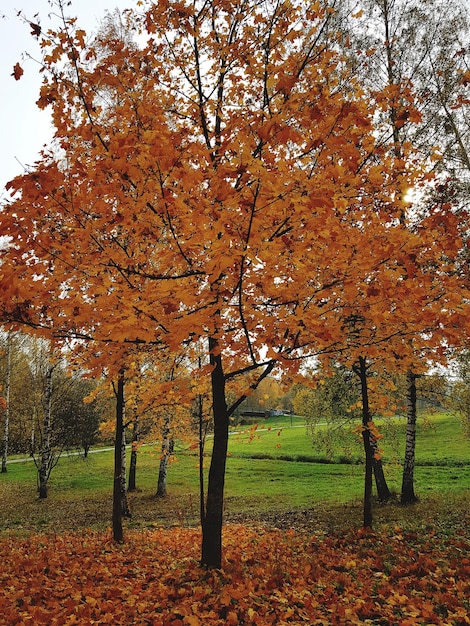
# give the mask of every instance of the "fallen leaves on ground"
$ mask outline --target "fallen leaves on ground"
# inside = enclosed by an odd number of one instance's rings
[[[10,536],[0,538],[0,619],[2,624],[127,624],[174,626],[230,625],[320,625],[367,624],[408,626],[422,624],[463,626],[470,623],[470,565],[468,536],[463,530],[450,537],[432,533],[425,536],[396,527],[383,532],[366,534],[355,532],[331,537],[229,524],[224,531],[224,569],[208,572],[198,567],[200,532],[196,529],[174,528],[127,532],[125,544],[114,544],[106,533],[35,534],[25,538]]]

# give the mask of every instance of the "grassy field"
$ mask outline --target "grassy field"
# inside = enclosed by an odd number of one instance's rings
[[[360,524],[362,491],[363,487],[362,445],[356,434],[343,434],[332,442],[331,455],[327,454],[314,440],[301,417],[270,418],[257,428],[243,427],[231,432],[226,477],[226,515],[228,519],[245,519],[275,516],[279,518],[306,510],[314,511],[320,524],[344,523],[345,518],[353,524]],[[86,459],[76,456],[63,457],[51,475],[49,498],[43,502],[37,499],[35,465],[30,461],[9,464],[8,472],[0,477],[2,504],[0,511],[0,531],[50,530],[59,526],[74,529],[83,527],[104,528],[109,524],[111,505],[113,456],[111,450],[92,454]],[[187,525],[198,523],[198,457],[184,445],[177,446],[175,460],[168,471],[168,498],[155,499],[160,450],[148,444],[139,450],[137,480],[138,492],[130,495],[133,518],[127,524],[136,528],[155,525]],[[459,422],[451,416],[435,415],[419,423],[417,445],[416,490],[422,501],[419,507],[442,496],[460,504],[468,503],[470,488],[470,442],[461,435]],[[383,442],[383,457],[386,475],[391,490],[398,495],[401,485],[401,467],[399,461],[403,453],[404,435],[404,421],[398,418],[379,425],[386,436]],[[403,515],[402,507],[376,506],[376,519],[380,521]]]

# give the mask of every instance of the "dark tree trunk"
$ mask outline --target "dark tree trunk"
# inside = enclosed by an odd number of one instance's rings
[[[373,469],[377,491],[378,500],[381,502],[387,502],[391,497],[391,493],[388,487],[385,477],[383,469],[383,465],[381,459],[376,457],[378,453],[378,448],[376,440],[372,435],[371,442],[374,450],[373,463]]]
[[[164,420],[162,431],[162,450],[160,462],[156,497],[165,497],[167,490],[167,479],[168,467],[171,454],[173,453],[174,443],[170,436],[170,417],[169,413],[166,413]]]
[[[202,526],[202,544],[201,565],[208,568],[220,568],[222,561],[222,535],[225,474],[228,442],[228,432],[229,420],[225,394],[225,381],[221,357],[218,351],[218,341],[214,338],[209,338],[210,362],[213,367],[211,375],[211,385],[213,406],[214,432],[213,448],[208,479],[208,487],[205,514]]]
[[[118,378],[116,390],[116,428],[114,454],[114,471],[113,494],[113,506],[112,519],[113,537],[116,542],[123,542],[122,514],[121,493],[122,449],[122,445],[124,425],[124,373],[121,372]]]
[[[405,453],[401,494],[401,504],[408,505],[416,502],[418,499],[415,494],[414,489],[415,446],[417,410],[416,403],[417,399],[416,382],[416,375],[411,372],[407,373],[407,417]]]
[[[129,469],[128,488],[128,492],[136,491],[136,478],[137,456],[137,448],[133,441],[131,452]]]
[[[374,453],[373,444],[373,436],[370,429],[371,418],[369,405],[367,375],[366,359],[360,356],[359,361],[359,365],[355,370],[360,379],[362,406],[362,430],[365,455],[365,476],[364,489],[363,512],[363,528],[372,528],[373,517],[372,514],[372,486],[373,464]]]
[[[136,491],[136,475],[137,461],[138,451],[139,429],[139,421],[137,412],[134,417],[133,426],[132,444],[129,471],[128,486],[128,491]]]

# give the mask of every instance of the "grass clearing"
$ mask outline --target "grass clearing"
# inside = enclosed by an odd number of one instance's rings
[[[244,519],[275,516],[281,517],[288,512],[310,511],[309,515],[320,515],[323,525],[332,513],[342,523],[349,519],[352,524],[360,526],[363,486],[363,466],[359,463],[362,443],[352,434],[356,449],[350,448],[347,456],[342,446],[351,444],[344,437],[336,442],[330,458],[314,445],[302,418],[286,417],[268,420],[254,432],[247,427],[235,431],[230,436],[226,478],[226,499],[225,510],[227,519]],[[7,473],[0,476],[0,487],[3,505],[0,511],[0,530],[23,532],[31,530],[77,529],[87,527],[103,529],[109,526],[111,515],[113,452],[109,450],[90,454],[87,459],[79,456],[63,456],[51,475],[49,497],[44,501],[38,501],[36,490],[36,469],[32,461],[9,464]],[[168,475],[168,498],[155,499],[160,453],[158,446],[149,445],[140,447],[137,470],[137,493],[129,494],[133,517],[126,525],[136,528],[158,525],[193,525],[198,523],[198,457],[187,446],[179,445]],[[436,498],[463,500],[470,492],[470,442],[460,435],[458,421],[449,416],[435,415],[419,425],[417,444],[416,491],[424,503]],[[401,487],[401,469],[395,450],[398,446],[401,458],[404,441],[403,423],[396,419],[394,424],[386,423],[383,428],[394,429],[394,440],[389,433],[384,443],[385,473],[390,489],[398,495]],[[401,506],[393,512],[389,506],[384,508],[384,516],[401,516]],[[209,466],[210,438],[205,463]],[[376,518],[383,508],[376,506]]]
[[[287,416],[283,418],[269,418],[255,429],[247,427],[236,430],[230,439],[229,450],[233,455],[252,457],[257,454],[266,454],[273,458],[280,458],[286,456],[319,462],[342,461],[354,463],[363,461],[363,446],[361,436],[353,432],[355,423],[347,424],[343,430],[332,436],[330,455],[326,454],[320,436],[325,433],[326,426],[320,423],[312,435],[303,418]],[[438,413],[419,418],[417,426],[416,465],[436,464],[447,465],[465,464],[470,462],[470,439],[463,437],[461,424],[457,418],[447,414]],[[380,432],[385,436],[380,442],[384,461],[390,463],[401,463],[404,453],[406,419],[401,417],[396,417],[376,421]],[[304,432],[302,437],[298,431]]]

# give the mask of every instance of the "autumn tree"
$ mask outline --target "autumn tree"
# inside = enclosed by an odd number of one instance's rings
[[[380,99],[375,121],[378,145],[399,160],[403,158],[421,168],[423,178],[415,180],[413,193],[405,193],[401,212],[394,215],[397,222],[393,226],[396,236],[389,229],[390,241],[379,244],[384,257],[367,279],[367,286],[357,304],[344,310],[346,334],[357,335],[358,326],[367,345],[374,346],[358,355],[354,371],[364,374],[377,359],[377,346],[387,347],[383,356],[391,369],[402,369],[407,363],[409,419],[404,468],[408,484],[414,457],[415,408],[410,404],[415,398],[413,387],[416,375],[426,369],[428,361],[443,361],[444,346],[463,344],[454,331],[458,326],[463,336],[465,326],[460,315],[464,307],[466,287],[462,272],[463,235],[465,231],[466,213],[454,192],[456,181],[448,181],[449,175],[455,171],[451,155],[461,153],[462,138],[454,121],[458,118],[465,133],[465,47],[460,44],[467,39],[468,23],[464,8],[458,3],[382,0],[366,0],[360,3],[345,2],[338,6],[334,20],[341,33],[338,42],[344,52],[352,74],[359,77],[366,93],[387,95]],[[382,274],[392,284],[398,262],[403,276],[395,284],[408,308],[394,304],[379,286],[379,268],[389,265]],[[437,241],[426,242],[422,236],[426,228],[432,228],[436,237],[436,225],[440,233]],[[409,345],[398,349],[391,349],[390,339],[399,337]],[[377,321],[371,325],[369,315],[375,307],[373,300],[379,307]],[[428,274],[437,268],[439,277],[433,286]],[[446,314],[453,309],[460,321],[457,325]],[[380,232],[369,223],[371,242]],[[420,302],[424,315],[414,315],[416,302]],[[447,103],[438,95],[445,83]],[[449,61],[449,50],[454,51],[454,60]],[[366,359],[367,367],[361,367],[362,358]],[[403,326],[393,329],[395,321]],[[400,227],[410,233],[400,233]],[[401,280],[410,281],[406,287]]]
[[[371,272],[344,288],[338,289],[335,315],[340,317],[344,333],[342,346],[337,348],[336,360],[353,369],[357,374],[361,384],[364,444],[366,455],[366,476],[365,499],[371,498],[370,467],[378,461],[377,454],[370,449],[375,437],[371,417],[368,383],[370,372],[396,371],[420,373],[426,370],[430,362],[445,362],[446,348],[461,343],[460,333],[465,333],[465,322],[461,316],[466,306],[466,292],[459,270],[464,220],[459,212],[454,211],[451,204],[438,199],[424,215],[417,216],[403,203],[401,213],[383,230],[369,227],[376,221],[373,210],[366,216],[360,227],[370,234],[367,255],[377,255]],[[364,525],[371,525],[371,505],[364,505]],[[410,221],[410,227],[403,227],[403,213]]]
[[[274,1],[213,0],[209,2],[172,2],[144,5],[141,14],[129,12],[128,30],[139,35],[139,45],[108,30],[91,41],[64,13],[64,4],[58,0],[63,25],[44,34],[36,22],[31,30],[41,41],[43,77],[39,106],[51,109],[55,130],[54,142],[32,169],[9,184],[13,199],[1,209],[2,233],[11,238],[11,245],[2,254],[2,316],[11,322],[33,326],[41,333],[87,342],[90,360],[104,368],[120,368],[119,360],[113,359],[113,345],[162,347],[176,353],[184,346],[203,343],[206,356],[192,376],[208,379],[214,422],[214,439],[202,530],[202,565],[221,566],[223,501],[229,418],[247,397],[277,366],[296,374],[301,358],[335,350],[345,344],[340,302],[350,301],[358,282],[371,288],[375,272],[403,246],[393,227],[403,212],[403,196],[415,176],[405,148],[399,155],[378,144],[374,115],[389,106],[393,93],[366,94],[352,77],[330,29],[331,12],[315,4]],[[242,380],[237,398],[227,404],[226,385]],[[118,379],[118,405],[122,404],[121,373]],[[378,298],[374,305],[375,316],[383,314]],[[392,272],[403,272],[397,263]]]
[[[467,187],[464,182],[469,177],[462,174],[462,166],[468,170],[468,156],[464,147],[468,126],[465,122],[465,89],[462,84],[465,80],[465,52],[469,29],[468,13],[460,2],[444,2],[434,0],[431,4],[418,1],[409,3],[386,0],[373,1],[369,3],[378,27],[375,36],[373,65],[381,70],[382,79],[393,89],[401,82],[413,89],[421,120],[411,127],[400,116],[396,107],[391,107],[388,113],[394,150],[399,151],[405,142],[412,142],[416,153],[422,161],[429,160],[437,146],[441,158],[429,163],[428,167],[434,169],[438,180],[437,194],[434,189],[427,200],[419,200],[411,195],[414,211],[422,214],[435,210],[436,201],[441,203],[452,201],[456,211],[459,203],[468,201],[455,193],[458,187],[461,191]],[[407,412],[406,442],[401,499],[402,503],[408,504],[416,500],[413,485],[413,476],[416,430],[416,371],[411,367],[407,373],[407,388],[406,392]],[[404,227],[415,229],[418,220],[404,214],[402,220]]]

